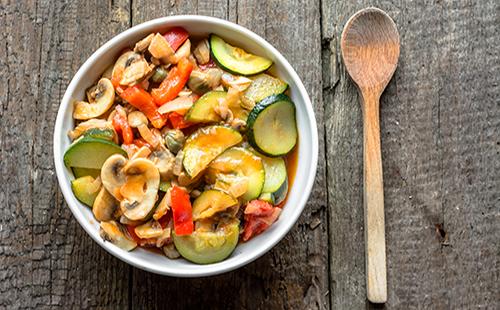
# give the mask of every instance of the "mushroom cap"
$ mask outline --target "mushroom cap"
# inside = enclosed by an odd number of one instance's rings
[[[146,218],[155,206],[160,180],[160,175],[158,170],[151,160],[143,158],[138,158],[129,161],[122,170],[126,178],[126,181],[120,189],[120,193],[123,198],[120,204],[121,209],[127,218],[133,220],[141,220]]]
[[[124,227],[120,224],[114,221],[109,221],[105,222],[100,222],[100,234],[102,238],[106,241],[110,241],[111,242],[123,250],[130,251],[137,247],[137,243],[130,238],[128,233]]]
[[[74,108],[73,117],[80,120],[85,120],[97,117],[103,114],[113,105],[115,97],[115,91],[113,86],[110,80],[106,78],[101,78],[98,83],[95,92],[95,101],[93,102],[77,101]]]
[[[99,221],[109,221],[114,219],[114,214],[117,209],[119,205],[118,201],[105,189],[107,188],[102,187],[99,193],[96,198],[92,207],[92,211],[95,217]]]
[[[122,196],[120,192],[120,188],[124,185],[126,181],[126,177],[124,173],[123,174],[123,169],[127,163],[127,159],[122,155],[116,154],[109,157],[104,163],[101,169],[101,178],[104,188],[114,197],[118,200],[122,200]]]

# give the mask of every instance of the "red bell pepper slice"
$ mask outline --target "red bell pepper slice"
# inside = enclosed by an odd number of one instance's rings
[[[180,27],[174,27],[165,33],[163,36],[167,41],[172,49],[175,51],[186,41],[189,36],[189,34],[184,28]]]
[[[179,61],[176,67],[172,68],[168,74],[168,75],[162,82],[158,88],[152,90],[151,94],[153,98],[155,103],[160,106],[172,100],[176,97],[186,84],[193,69],[193,65],[190,61],[184,58]]]
[[[172,126],[172,128],[177,129],[183,129],[191,126],[195,124],[186,120],[185,120],[184,116],[176,112],[171,112],[173,113],[169,113],[168,117]]]
[[[280,208],[276,207],[265,201],[261,200],[253,200],[248,203],[245,209],[244,214],[244,222],[245,220],[243,235],[243,241],[247,241],[253,237],[261,233],[270,227],[272,223],[274,223],[279,216],[281,212]]]
[[[119,105],[117,105],[115,109],[116,111],[112,119],[112,124],[114,128],[117,133],[122,135],[122,139],[124,144],[129,144],[133,142],[134,136],[132,129],[129,125],[127,120],[126,113],[123,108]]]
[[[148,148],[152,149],[152,146],[142,138],[138,138],[134,139],[132,143],[136,145],[139,149],[140,148],[144,146],[148,147]]]
[[[173,186],[171,190],[171,199],[173,215],[174,224],[174,228],[176,235],[189,235],[193,232],[194,226],[192,216],[192,208],[188,193],[183,189],[177,186]]]
[[[148,92],[136,85],[124,90],[120,95],[120,97],[145,114],[150,121],[154,127],[159,129],[163,127],[166,123],[166,119],[163,115],[159,113],[157,107],[154,102],[152,97]]]

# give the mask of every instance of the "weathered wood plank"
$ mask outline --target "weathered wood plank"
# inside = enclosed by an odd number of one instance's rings
[[[133,273],[133,308],[157,308],[166,305],[178,308],[192,307],[260,309],[275,309],[284,308],[299,309],[303,308],[318,309],[328,308],[328,292],[327,241],[325,175],[323,140],[320,140],[320,164],[314,193],[300,222],[278,246],[262,258],[242,269],[225,275],[203,279],[177,279],[153,275],[137,269]],[[318,2],[304,7],[299,1],[280,2],[276,1],[265,2],[259,1],[200,1],[196,7],[177,2],[172,5],[164,1],[133,1],[133,19],[134,24],[157,17],[175,14],[199,13],[228,19],[247,27],[265,37],[285,55],[297,70],[303,79],[315,105],[321,138],[323,135],[321,92],[321,75],[319,9]],[[308,224],[320,221],[320,226],[313,228]],[[303,57],[303,50],[308,50],[308,58]],[[181,296],[192,296],[185,299]]]
[[[500,74],[499,47],[500,43],[500,2],[492,0],[479,2],[459,1],[447,1],[443,3],[443,37],[439,40],[444,56],[440,65],[445,82],[442,86],[439,98],[440,133],[442,149],[442,180],[443,229],[446,233],[448,245],[443,247],[446,275],[444,282],[452,309],[468,309],[475,308],[496,309],[500,308],[500,155]]]
[[[16,2],[0,2],[2,48],[0,50],[0,75],[2,83],[0,90],[0,151],[1,157],[0,223],[0,308],[26,308],[39,302],[41,298],[33,294],[34,290],[45,285],[35,277],[41,273],[32,261],[32,256],[39,254],[32,252],[33,237],[32,232],[33,210],[31,206],[33,187],[31,170],[33,158],[33,141],[37,129],[33,126],[36,114],[32,113],[38,88],[39,50],[39,42],[40,32],[36,24],[37,7],[34,1],[24,3]]]
[[[59,306],[66,308],[110,307],[126,306],[128,302],[128,281],[129,267],[108,255],[95,244],[77,224],[63,200],[58,188],[53,165],[52,148],[52,133],[59,102],[70,79],[84,60],[108,38],[129,26],[128,2],[120,1],[113,4],[96,1],[90,1],[84,4],[70,1],[40,1],[32,3],[12,2],[2,9],[2,24],[6,55],[2,57],[8,71],[1,75],[8,77],[6,95],[2,97],[2,204],[2,239],[2,268],[2,287],[0,305],[9,308],[27,307],[40,308]]]
[[[399,27],[402,46],[399,67],[381,102],[381,122],[385,193],[388,270],[388,308],[470,308],[474,306],[492,306],[498,302],[499,252],[493,231],[498,229],[498,172],[498,149],[493,132],[498,130],[498,73],[498,54],[492,54],[492,46],[498,45],[498,5],[492,1],[474,6],[465,1],[429,1],[425,3],[394,1],[323,2],[322,19],[325,90],[324,88],[327,141],[329,197],[331,211],[330,228],[330,245],[332,286],[331,301],[332,308],[343,307],[361,308],[366,304],[363,248],[362,175],[362,138],[361,115],[356,91],[340,63],[339,39],[345,21],[357,10],[373,4],[389,12]],[[435,227],[444,227],[449,236],[443,238]],[[471,278],[477,283],[470,294]],[[472,50],[477,56],[470,62]],[[478,223],[474,231],[469,224]],[[469,46],[472,37],[477,44]]]

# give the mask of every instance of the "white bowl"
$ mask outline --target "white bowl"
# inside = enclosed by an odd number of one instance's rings
[[[157,19],[138,25],[119,34],[99,48],[80,68],[67,88],[58,111],[54,132],[54,158],[58,180],[63,194],[74,216],[89,235],[104,249],[121,260],[139,268],[159,274],[181,277],[195,277],[213,275],[236,269],[256,259],[268,251],[281,240],[297,221],[306,204],[312,188],[315,176],[318,156],[318,146],[317,127],[311,102],[304,86],[293,68],[275,48],[261,37],[245,28],[227,21],[215,18],[202,16],[171,16]],[[104,242],[99,235],[99,226],[90,209],[77,201],[72,192],[70,181],[74,178],[71,172],[63,163],[63,155],[71,143],[66,133],[74,126],[72,116],[74,100],[84,98],[85,90],[95,82],[107,66],[115,61],[121,50],[132,45],[147,34],[165,30],[174,26],[183,26],[191,35],[206,36],[211,33],[215,33],[232,43],[250,52],[270,58],[274,61],[273,72],[288,83],[290,95],[296,106],[297,124],[299,132],[298,165],[295,179],[280,217],[268,230],[245,243],[239,244],[232,255],[224,261],[208,265],[197,265],[183,259],[171,260],[164,256],[139,248],[128,253],[108,242]]]

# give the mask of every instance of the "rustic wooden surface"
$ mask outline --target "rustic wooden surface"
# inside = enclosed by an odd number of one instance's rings
[[[156,0],[74,1],[24,0],[16,1],[0,0],[0,20],[2,43],[0,50],[0,127],[1,163],[0,186],[0,309],[37,308],[103,308],[154,309],[158,308],[275,309],[350,309],[377,308],[366,301],[364,261],[362,194],[362,138],[361,113],[357,93],[340,60],[339,37],[345,22],[358,9],[375,4],[393,16],[399,28],[402,47],[399,67],[381,101],[382,154],[384,171],[388,276],[388,309],[500,309],[500,54],[500,3],[496,0],[364,1],[330,1]],[[320,156],[315,189],[299,222],[279,245],[254,263],[228,274],[202,279],[178,279],[154,275],[131,267],[109,255],[92,241],[74,220],[58,188],[52,157],[52,131],[60,99],[73,74],[92,52],[117,33],[152,18],[175,14],[200,14],[224,18],[249,28],[269,40],[293,65],[303,80],[314,104],[320,139]]]

